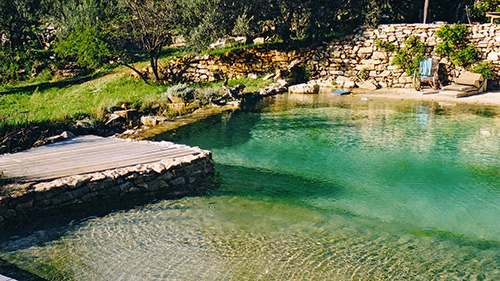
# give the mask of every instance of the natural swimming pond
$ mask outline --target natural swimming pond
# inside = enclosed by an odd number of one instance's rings
[[[221,188],[203,196],[163,201],[141,207],[83,220],[10,239],[1,244],[0,258],[48,279],[63,280],[347,280],[496,280],[500,279],[500,120],[493,109],[472,107],[444,107],[437,104],[375,100],[362,100],[358,97],[284,95],[263,101],[255,112],[243,112],[223,116],[216,121],[178,131],[165,138],[211,150],[220,173]]]

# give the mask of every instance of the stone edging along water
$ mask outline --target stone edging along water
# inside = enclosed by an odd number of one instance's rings
[[[158,162],[127,167],[66,177],[44,182],[14,183],[4,186],[4,190],[11,190],[5,195],[0,195],[0,227],[9,228],[16,227],[30,222],[39,217],[45,217],[49,215],[60,215],[64,213],[124,200],[136,197],[167,198],[173,198],[196,193],[207,189],[214,183],[213,178],[215,171],[211,151],[196,148],[199,153],[192,155],[162,160]]]
[[[180,157],[170,160],[165,160],[153,163],[67,177],[45,182],[14,183],[2,186],[3,194],[0,189],[0,228],[13,227],[29,222],[38,217],[46,217],[53,214],[58,216],[66,211],[84,210],[99,205],[137,198],[142,199],[153,198],[174,198],[190,194],[196,194],[211,187],[216,186],[214,163],[210,151],[195,148],[199,153],[195,155]],[[187,116],[177,118],[173,121],[165,121],[153,126],[134,131],[131,133],[118,135],[118,137],[140,142],[149,142],[142,139],[153,137],[166,131],[175,129],[223,112],[238,110],[242,106],[241,102],[234,102],[227,105],[192,113]],[[273,83],[255,94],[255,98],[273,95],[286,90],[286,85],[279,83]],[[160,146],[162,142],[154,142]]]

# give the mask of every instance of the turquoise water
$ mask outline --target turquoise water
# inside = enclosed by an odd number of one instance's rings
[[[286,95],[262,102],[259,112],[241,113],[223,116],[220,121],[201,130],[197,127],[176,132],[174,140],[212,150],[221,179],[221,188],[207,195],[160,202],[133,209],[111,213],[103,217],[93,217],[56,228],[43,230],[24,237],[15,237],[1,244],[0,257],[19,267],[56,280],[380,280],[500,280],[500,120],[493,111],[483,108],[442,107],[436,104],[376,100],[362,101],[356,97],[346,97]]]

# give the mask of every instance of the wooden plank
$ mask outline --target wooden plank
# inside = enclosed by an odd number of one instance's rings
[[[132,151],[143,152],[147,152],[160,150],[169,151],[173,149],[177,149],[178,147],[172,146],[165,147],[157,145],[143,144],[137,145],[137,143],[128,142],[120,140],[113,140],[113,142],[109,142],[104,146],[99,145],[99,142],[94,142],[90,145],[86,144],[84,148],[79,145],[71,143],[67,143],[65,147],[50,147],[50,150],[46,147],[42,147],[18,153],[14,156],[10,155],[0,156],[0,163],[7,165],[17,162],[21,163],[24,161],[32,161],[35,159],[39,160],[44,159],[48,159],[51,161],[67,158],[72,158],[76,155],[105,155],[108,157],[114,153],[125,152],[129,153]],[[189,148],[188,146],[180,146],[180,147]]]
[[[65,146],[56,146],[35,148],[24,152],[16,153],[15,159],[20,160],[29,160],[34,157],[39,158],[47,158],[62,157],[65,155],[83,154],[94,153],[104,153],[108,154],[114,152],[118,152],[124,150],[135,150],[139,149],[144,150],[159,150],[157,149],[165,150],[178,148],[175,146],[163,146],[145,143],[138,147],[136,143],[119,140],[106,140],[104,141],[96,141],[84,143],[73,143],[71,142],[65,143]],[[7,161],[10,155],[0,157],[0,163]],[[3,158],[7,158],[7,160],[3,160]]]
[[[15,174],[11,174],[7,172],[6,175],[12,177],[19,177],[24,180],[56,178],[67,176],[76,175],[78,174],[95,172],[112,169],[121,168],[129,166],[133,166],[139,164],[146,164],[160,161],[164,159],[164,157],[159,157],[156,159],[150,159],[147,161],[142,161],[138,163],[137,159],[131,159],[126,161],[120,162],[112,162],[96,164],[90,164],[86,166],[80,166],[70,167],[58,169],[42,170],[18,169]],[[177,157],[191,155],[194,153],[189,152],[185,153],[176,155]]]
[[[68,176],[107,170],[157,162],[166,159],[171,159],[200,153],[200,149],[182,145],[166,142],[161,145],[155,143],[139,142],[132,142],[119,139],[112,139],[93,136],[83,136],[17,153],[0,156],[0,170],[8,177],[18,178],[25,181],[53,179]]]
[[[110,170],[109,165],[104,164],[100,165],[94,165],[83,167],[78,167],[70,169],[63,169],[55,171],[47,171],[36,173],[28,171],[26,176],[21,176],[19,179],[23,181],[34,181],[54,179],[69,176],[87,173],[97,172],[106,170]],[[131,162],[127,161],[118,165],[113,166],[113,169],[123,168],[126,167],[136,165],[135,162]],[[140,163],[143,164],[147,164],[156,162],[161,160],[164,158],[160,158],[153,161]],[[176,157],[191,155],[191,153],[186,153],[184,154],[180,154]]]
[[[100,161],[100,159],[119,159],[130,156],[142,155],[145,157],[152,153],[162,153],[166,155],[181,150],[192,150],[192,148],[179,148],[175,149],[151,149],[143,150],[139,149],[131,150],[127,150],[119,149],[121,150],[95,151],[89,151],[83,154],[81,153],[68,153],[63,156],[51,154],[49,153],[46,155],[35,157],[21,159],[17,159],[14,157],[10,157],[10,160],[17,160],[15,161],[11,161],[5,164],[5,166],[14,166],[23,165],[27,163],[31,163],[36,162],[42,164],[46,163],[48,164],[65,162],[84,161],[89,160],[96,161]]]
[[[33,162],[36,162],[40,164],[46,163],[48,164],[57,161],[57,162],[74,161],[76,155],[79,161],[91,160],[95,161],[101,158],[118,158],[123,156],[140,154],[145,155],[151,153],[160,151],[166,153],[167,153],[181,149],[187,149],[185,148],[171,148],[165,149],[160,147],[156,149],[152,148],[132,149],[128,147],[125,148],[118,145],[117,146],[109,149],[103,150],[98,147],[96,147],[92,150],[73,152],[67,152],[63,154],[57,153],[52,153],[48,152],[42,155],[23,155],[23,157],[10,157],[11,159],[6,158],[4,161],[0,161],[0,165],[4,166],[17,165]]]
[[[34,173],[38,171],[60,170],[64,170],[71,169],[77,167],[88,167],[90,169],[95,170],[91,167],[97,166],[122,167],[127,166],[133,164],[139,164],[150,163],[160,161],[164,159],[172,159],[181,156],[196,154],[191,150],[179,150],[173,153],[165,154],[160,152],[156,153],[149,154],[148,157],[144,157],[141,155],[132,155],[128,157],[124,157],[117,159],[101,159],[101,161],[90,162],[88,161],[80,161],[73,163],[66,162],[64,163],[55,163],[47,167],[39,166],[35,165],[27,169],[28,170]]]

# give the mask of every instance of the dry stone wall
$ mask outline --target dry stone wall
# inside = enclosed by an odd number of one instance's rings
[[[15,190],[8,194],[0,197],[0,227],[7,227],[14,226],[31,221],[38,217],[50,215],[60,215],[64,212],[83,209],[93,206],[105,205],[114,202],[134,198],[148,196],[176,197],[206,189],[211,183],[211,177],[215,172],[211,152],[199,149],[199,154],[164,160],[156,163],[145,164],[93,173],[72,176],[44,182],[34,182],[13,184],[2,188]]]
[[[339,77],[355,78],[359,77],[362,70],[369,75],[368,80],[381,87],[412,87],[412,79],[397,66],[392,64],[395,54],[388,54],[376,47],[376,40],[388,41],[398,47],[403,46],[405,40],[414,35],[431,47],[435,46],[439,41],[434,32],[442,26],[439,24],[394,24],[390,25],[381,25],[375,29],[366,30],[356,35],[332,42],[326,46],[320,47],[312,51],[308,49],[287,52],[263,48],[251,49],[242,49],[219,55],[187,56],[171,60],[161,71],[167,83],[216,81],[226,78],[239,78],[255,74],[286,72],[298,64],[307,64],[307,68],[314,79],[329,83],[336,81]],[[496,72],[500,71],[500,25],[492,24],[476,24],[467,26],[471,32],[470,41],[480,50],[481,59],[490,61],[495,68]],[[440,75],[443,82],[451,81],[453,77],[452,64],[446,59],[434,54],[435,58],[439,60],[441,68]],[[487,84],[492,88],[498,88],[498,76]],[[459,75],[460,70],[454,74]]]
[[[260,75],[277,71],[278,70],[287,71],[299,61],[307,57],[308,51],[287,51],[270,50],[262,48],[258,49],[242,49],[219,55],[186,56],[172,60],[165,66],[160,71],[166,83],[176,83],[185,82],[192,83],[217,81],[226,78],[232,79],[246,77],[250,75]]]
[[[339,76],[346,77],[359,77],[363,70],[369,74],[369,80],[383,87],[412,87],[412,79],[397,66],[392,64],[394,53],[388,54],[384,51],[377,48],[375,41],[379,40],[391,43],[397,47],[402,47],[404,43],[412,34],[433,48],[440,40],[434,32],[442,26],[438,24],[393,24],[391,25],[380,25],[377,29],[365,30],[363,33],[333,42],[327,46],[316,50],[309,61],[310,68],[315,78],[328,81],[335,81]],[[497,73],[500,69],[499,57],[500,53],[500,25],[492,24],[467,25],[471,33],[470,40],[480,51],[482,60],[489,60],[494,66]],[[434,58],[439,59],[441,69],[440,73],[442,81],[452,81],[451,63],[446,59],[434,54]],[[492,81],[488,86],[498,87],[497,81]]]

